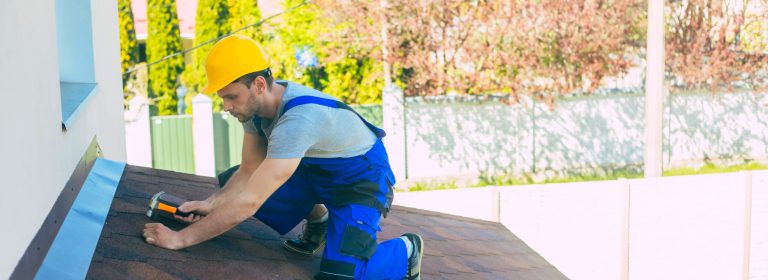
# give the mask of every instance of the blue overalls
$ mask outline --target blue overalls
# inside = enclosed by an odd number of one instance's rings
[[[294,174],[279,188],[267,200],[254,216],[282,235],[290,231],[306,217],[315,204],[324,204],[329,212],[329,221],[325,247],[317,279],[401,279],[405,276],[408,264],[405,244],[398,238],[376,244],[376,233],[381,230],[379,224],[381,215],[387,216],[393,197],[394,176],[388,162],[388,157],[380,138],[385,137],[385,132],[371,124],[358,114],[358,116],[378,138],[372,148],[362,155],[348,158],[303,158]],[[301,96],[288,101],[281,114],[297,106],[305,104],[316,104],[333,108],[344,109],[357,113],[347,105],[338,101],[311,96]],[[226,183],[220,179],[221,187]],[[261,128],[257,122],[256,127]]]

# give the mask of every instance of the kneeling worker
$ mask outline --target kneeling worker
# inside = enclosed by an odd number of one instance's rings
[[[311,255],[325,245],[319,272],[315,279],[418,279],[424,244],[421,236],[411,233],[377,244],[376,237],[382,215],[386,217],[392,203],[394,179],[381,138],[385,135],[384,131],[369,123],[347,105],[322,92],[288,81],[274,81],[269,68],[270,60],[258,43],[244,36],[233,35],[220,40],[212,49],[205,62],[208,84],[203,91],[207,93],[216,92],[224,101],[224,109],[243,123],[245,129],[242,164],[219,177],[223,188],[203,201],[190,201],[180,206],[179,210],[197,213],[186,218],[176,217],[193,224],[177,232],[157,223],[145,224],[144,235],[146,242],[161,247],[176,250],[200,243],[226,232],[252,215],[281,234],[287,233],[305,218],[309,221],[299,239],[286,241],[283,246],[293,252]]]

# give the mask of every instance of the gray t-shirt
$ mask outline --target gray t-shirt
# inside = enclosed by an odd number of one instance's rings
[[[282,115],[277,115],[276,120],[270,121],[265,119],[257,120],[268,142],[267,158],[299,158],[306,157],[327,158],[352,157],[364,154],[371,148],[377,139],[376,135],[364,124],[354,112],[344,109],[338,109],[316,104],[304,104],[291,108]],[[299,96],[313,96],[335,100],[339,99],[316,90],[296,83],[279,80],[276,82],[286,87],[281,102],[278,108],[278,114],[280,114],[288,101]],[[258,135],[259,131],[252,120],[242,124],[246,133]]]

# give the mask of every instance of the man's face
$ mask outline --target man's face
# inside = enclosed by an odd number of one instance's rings
[[[218,95],[223,99],[223,109],[235,117],[242,123],[251,120],[260,110],[262,104],[259,100],[255,90],[256,87],[252,86],[249,88],[244,84],[239,82],[235,82],[230,84],[218,91]]]

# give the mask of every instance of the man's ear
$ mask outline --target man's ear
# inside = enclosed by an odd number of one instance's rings
[[[266,92],[266,81],[264,77],[258,76],[253,80],[253,81],[251,85],[252,87],[256,87],[257,92]]]

